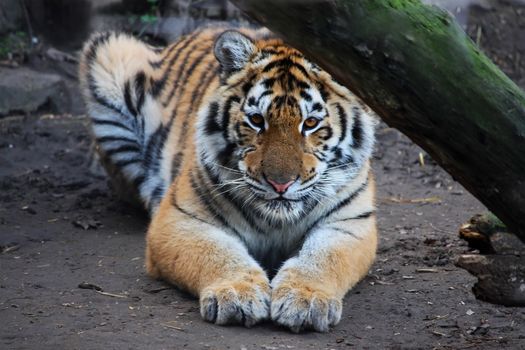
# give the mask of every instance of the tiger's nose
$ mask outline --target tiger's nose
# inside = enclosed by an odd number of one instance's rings
[[[272,186],[277,193],[281,194],[285,193],[290,186],[296,181],[294,180],[289,181],[285,183],[284,183],[274,180],[270,178],[266,178],[267,182]]]

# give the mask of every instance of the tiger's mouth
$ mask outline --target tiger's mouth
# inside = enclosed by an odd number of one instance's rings
[[[244,179],[249,189],[256,198],[263,202],[272,206],[279,206],[285,203],[294,203],[303,202],[308,197],[309,193],[315,186],[315,181],[312,182],[308,181],[308,185],[304,188],[300,188],[292,192],[288,191],[282,193],[278,193],[262,182],[248,175],[245,175]]]
[[[271,191],[265,191],[263,192],[257,188],[250,187],[249,187],[255,196],[262,201],[269,203],[275,203],[271,205],[276,205],[286,203],[303,202],[307,195],[305,195],[298,197],[297,196],[291,197],[286,196],[286,193],[282,194],[277,194]]]

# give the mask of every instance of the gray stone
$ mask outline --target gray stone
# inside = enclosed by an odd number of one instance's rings
[[[28,113],[33,112],[45,106],[49,110],[55,112],[66,111],[70,109],[70,96],[64,80],[58,75],[37,72],[24,67],[15,69],[4,68],[0,68],[0,116],[16,113]]]

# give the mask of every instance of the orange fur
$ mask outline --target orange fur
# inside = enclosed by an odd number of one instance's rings
[[[94,135],[106,167],[114,179],[125,178],[125,186],[134,187],[153,216],[146,238],[146,270],[151,277],[163,279],[199,297],[203,318],[216,324],[239,323],[249,326],[268,318],[295,331],[310,327],[323,332],[340,320],[342,296],[366,274],[375,257],[377,238],[374,210],[374,185],[368,160],[373,142],[371,112],[361,101],[295,50],[264,31],[239,30],[251,39],[216,28],[198,31],[161,50],[156,50],[128,36],[112,34],[94,37],[85,47],[80,66],[82,88],[92,116]],[[346,156],[346,164],[334,165],[334,169],[358,163],[347,180],[342,172],[329,195],[306,206],[306,199],[284,198],[290,206],[299,206],[292,216],[276,198],[261,200],[246,189],[239,174],[249,177],[260,186],[290,183],[301,187],[329,168],[328,152],[342,159],[349,146],[366,149]],[[249,115],[260,113],[264,126],[252,126]],[[262,113],[258,100],[272,95],[270,106]],[[258,88],[268,90],[251,101],[247,93]],[[305,113],[314,116],[313,129],[305,128]],[[234,162],[238,154],[230,150],[236,146],[243,152],[242,161]],[[268,267],[279,271],[264,271],[262,261],[271,256]],[[216,151],[212,162],[205,156]],[[243,197],[242,203],[235,203],[236,197]],[[156,142],[162,142],[159,150],[155,150]],[[275,203],[267,208],[265,201]]]

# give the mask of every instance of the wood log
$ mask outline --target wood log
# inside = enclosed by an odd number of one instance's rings
[[[495,214],[516,234],[525,242],[525,94],[480,51],[448,13],[436,7],[424,5],[418,0],[318,0],[314,1],[252,0],[232,0],[238,7],[263,25],[279,35],[325,69],[370,105],[387,123],[405,134],[425,150],[446,170]]]
[[[462,255],[455,264],[465,269],[474,275],[478,277],[478,281],[472,288],[474,295],[479,299],[493,303],[508,306],[525,306],[525,256],[505,255]]]
[[[460,256],[456,262],[457,266],[465,269],[478,278],[478,282],[473,286],[473,293],[479,299],[498,304],[509,306],[525,306],[525,244],[514,235],[504,231],[506,229],[500,221],[491,214],[477,215],[460,228],[460,237],[468,242],[470,246],[480,251],[483,255],[470,254]]]

